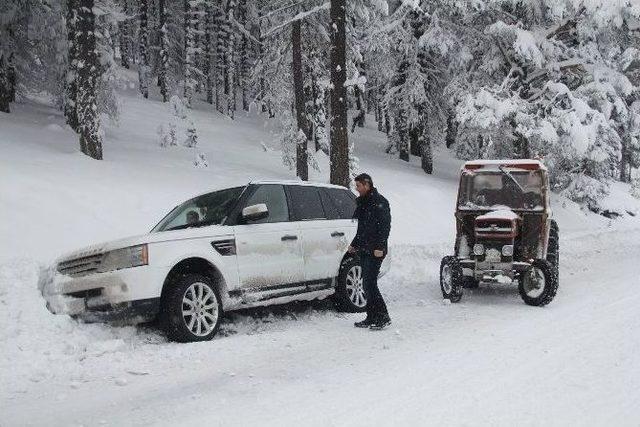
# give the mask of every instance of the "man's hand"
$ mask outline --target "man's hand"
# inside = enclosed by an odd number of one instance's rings
[[[383,257],[384,253],[382,250],[374,250],[374,252],[373,253],[376,258],[380,258]]]
[[[356,249],[354,247],[350,246],[349,246],[347,250],[348,253],[352,254],[356,252]]]

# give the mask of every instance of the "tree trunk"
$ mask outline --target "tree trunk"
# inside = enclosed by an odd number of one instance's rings
[[[304,90],[306,103],[305,108],[309,133],[309,139],[312,143],[315,151],[321,150],[328,155],[330,151],[328,146],[328,142],[326,130],[326,99],[325,92],[321,86],[319,80],[322,75],[322,70],[318,65],[324,62],[323,58],[319,57],[318,51],[314,46],[310,45],[307,49],[303,58],[303,70],[305,86]],[[303,50],[305,45],[303,42]]]
[[[249,40],[247,36],[241,33],[240,45],[239,48],[240,52],[239,59],[239,78],[237,82],[241,87],[242,107],[244,111],[249,111],[249,89],[247,83],[249,79],[250,67],[251,69],[250,60],[250,51]],[[247,23],[247,0],[239,0],[238,7],[238,15],[237,20],[242,26],[246,27]]]
[[[619,168],[620,170],[620,182],[629,182],[627,178],[628,178],[627,170],[630,168],[628,167],[629,161],[629,154],[627,137],[625,134],[621,139],[621,155]]]
[[[215,81],[213,67],[214,65],[213,60],[214,50],[213,52],[214,41],[213,43],[214,19],[213,5],[209,0],[205,7],[205,49],[204,68],[205,82],[206,102],[213,105],[214,99],[214,91]]]
[[[421,140],[421,166],[425,173],[429,174],[433,174],[433,163],[431,142],[430,138],[423,133]]]
[[[331,92],[330,133],[330,183],[349,187],[350,182],[349,169],[349,154],[347,112],[346,100],[347,94],[345,85],[346,77],[346,30],[345,26],[346,0],[331,0],[330,9],[330,18],[331,22],[330,29],[331,36],[330,57],[330,76],[332,88]]]
[[[369,94],[368,109],[373,111],[374,115],[374,119],[377,124],[379,132],[381,129],[381,121],[379,105],[378,100],[378,89],[370,89]]]
[[[139,31],[138,35],[139,61],[138,67],[139,83],[139,89],[144,98],[148,98],[149,71],[148,48],[148,0],[139,0]]]
[[[363,129],[365,125],[366,113],[364,105],[363,95],[361,90],[359,86],[355,85],[354,88],[354,94],[356,102],[356,108],[358,111],[358,117],[360,118],[357,122],[357,126]]]
[[[194,41],[194,37],[192,17],[192,9],[190,0],[183,0],[183,16],[184,38],[184,54],[183,58],[184,64],[184,71],[183,94],[185,101],[185,106],[190,109],[193,96],[194,87],[193,74],[194,60],[193,55]]]
[[[130,67],[129,60],[130,53],[129,51],[130,37],[130,33],[129,29],[130,23],[128,19],[118,22],[118,29],[120,52],[120,61],[122,66],[127,69]],[[128,0],[123,0],[123,12],[126,16],[129,12],[128,7]]]
[[[9,80],[8,65],[4,55],[1,51],[0,53],[0,112],[10,113],[10,103],[11,97],[9,84]]]
[[[216,72],[215,97],[216,110],[223,115],[224,112],[223,103],[226,87],[226,43],[226,39],[229,28],[226,22],[226,16],[221,6],[216,8],[216,44],[215,67]]]
[[[423,136],[424,130],[422,124],[418,125],[411,126],[408,132],[409,138],[409,151],[411,155],[417,156],[421,156],[422,150],[421,145],[423,141]]]
[[[300,20],[295,20],[292,24],[291,40],[292,44],[292,68],[297,125],[296,164],[296,173],[298,177],[304,181],[308,181],[308,167],[307,150],[309,135],[305,110],[304,81],[302,68],[301,37],[301,24]]]
[[[7,63],[7,75],[9,94],[9,102],[15,102],[16,98],[16,92],[17,78],[15,64],[15,56],[12,51],[9,55]]]
[[[96,35],[94,7],[94,0],[77,0],[73,2],[76,6],[77,26],[78,59],[84,64],[78,71],[77,113],[79,122],[80,144],[82,152],[91,157],[98,160],[102,160],[102,139],[100,131],[100,125],[96,99],[96,90],[102,71],[96,47]]]
[[[167,26],[167,16],[165,0],[158,0],[159,18],[159,61],[160,61],[158,73],[158,84],[160,88],[160,92],[163,102],[167,102],[169,99],[168,76],[169,68],[169,38]]]
[[[68,52],[67,67],[64,102],[64,115],[67,123],[75,132],[79,132],[79,127],[77,105],[78,83],[78,46],[77,33],[78,17],[77,13],[80,0],[67,0],[67,8],[66,25],[68,44]]]
[[[390,116],[388,110],[388,108],[384,107],[383,106],[384,118],[384,130],[387,135],[389,135],[392,129],[391,128],[391,123]]]
[[[226,83],[225,92],[227,95],[227,115],[233,119],[235,114],[236,106],[236,84],[235,80],[236,74],[236,60],[235,31],[231,30],[230,24],[235,17],[236,1],[234,0],[229,0],[227,6],[227,13],[226,22],[227,26],[226,37],[226,44],[225,48],[226,56],[225,62],[226,68]]]
[[[455,113],[451,108],[447,113],[447,123],[445,139],[445,143],[447,148],[451,148],[456,142],[457,130],[457,123],[455,119]]]
[[[397,148],[399,155],[400,160],[408,162],[410,161],[409,143],[409,134],[406,113],[404,110],[399,110],[397,113],[395,123],[395,130],[397,134]]]

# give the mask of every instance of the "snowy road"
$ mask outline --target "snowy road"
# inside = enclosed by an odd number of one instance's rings
[[[640,277],[637,273],[640,230],[591,232],[562,239],[561,287],[554,303],[543,309],[524,306],[514,288],[494,286],[468,292],[459,305],[443,304],[437,283],[438,258],[448,247],[396,246],[394,267],[382,283],[394,324],[383,333],[354,329],[351,323],[361,316],[338,314],[324,302],[236,314],[223,327],[226,334],[209,343],[172,344],[151,330],[76,324],[67,318],[48,315],[32,286],[21,286],[25,295],[13,295],[10,287],[17,282],[34,282],[35,276],[31,262],[0,268],[0,297],[3,325],[9,325],[2,338],[0,414],[0,425],[180,425],[206,420],[208,425],[264,424],[347,425],[396,424],[475,425],[639,425],[640,415]],[[19,301],[18,310],[5,310]]]

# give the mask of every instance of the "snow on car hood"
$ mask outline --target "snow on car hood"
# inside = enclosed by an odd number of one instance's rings
[[[206,235],[208,237],[222,237],[232,235],[232,227],[228,226],[213,225],[213,226],[189,228],[185,229],[150,233],[118,239],[88,246],[63,255],[56,260],[56,263],[66,260],[88,256],[106,252],[117,249],[143,244],[149,244],[172,241],[200,238]]]
[[[516,213],[509,209],[497,209],[499,210],[494,210],[482,215],[476,217],[476,220],[487,220],[498,219],[515,220],[519,218],[519,217]]]

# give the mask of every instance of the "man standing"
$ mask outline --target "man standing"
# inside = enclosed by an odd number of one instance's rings
[[[374,186],[371,176],[363,173],[355,177],[356,189],[360,195],[357,199],[357,206],[353,217],[358,220],[357,233],[348,250],[351,253],[359,253],[362,270],[363,284],[367,301],[367,315],[365,320],[355,323],[355,327],[379,330],[391,324],[386,305],[379,290],[377,281],[381,265],[388,251],[387,242],[391,225],[391,217],[389,203],[377,190]]]

